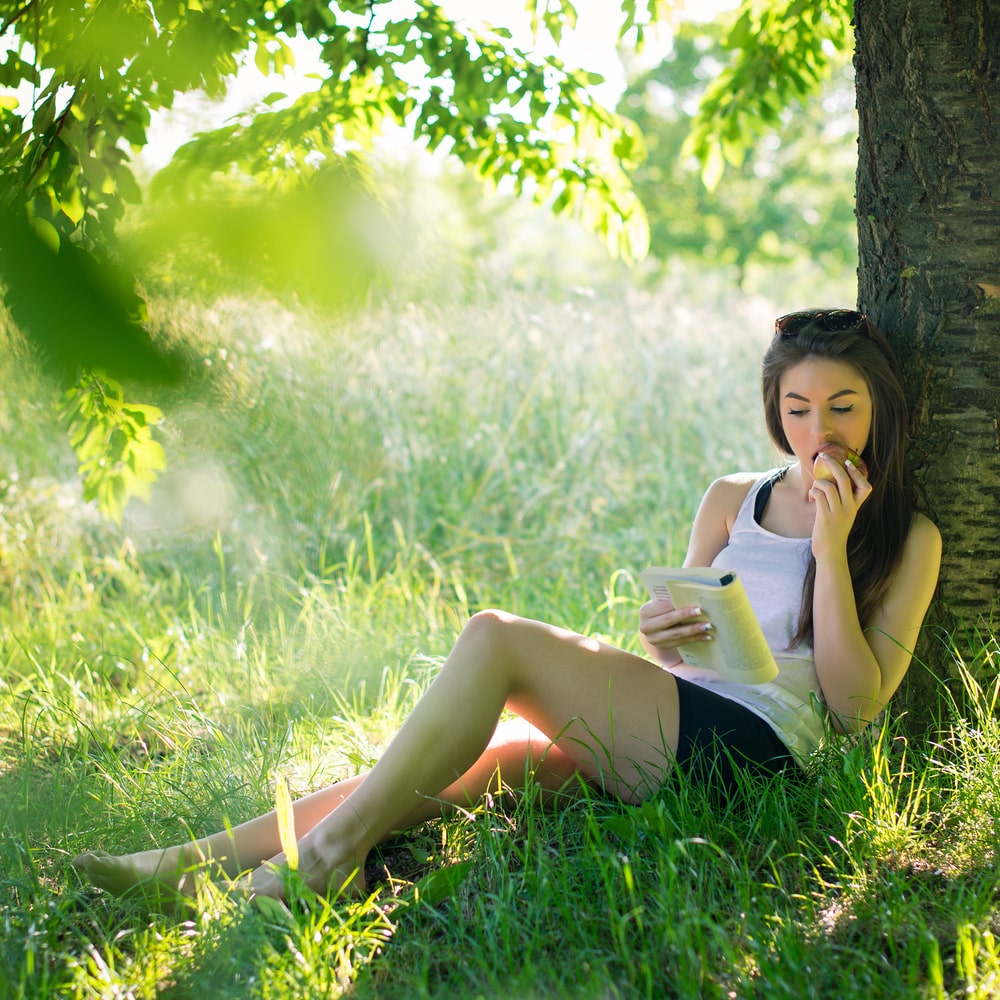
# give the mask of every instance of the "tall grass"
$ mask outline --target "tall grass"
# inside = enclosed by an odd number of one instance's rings
[[[87,888],[68,864],[85,847],[125,851],[207,832],[273,807],[276,786],[300,793],[368,766],[412,705],[472,610],[495,604],[635,646],[637,570],[650,561],[680,561],[697,499],[714,475],[776,462],[761,432],[756,369],[774,305],[728,295],[701,279],[645,291],[617,284],[559,294],[517,291],[400,307],[387,301],[337,325],[266,302],[157,300],[160,329],[194,343],[205,363],[196,384],[165,404],[170,469],[149,506],[133,508],[119,530],[82,504],[67,446],[52,414],[52,390],[7,344],[0,411],[0,740],[0,996],[397,997],[991,996],[1000,991],[995,892],[999,773],[995,691],[976,679],[995,674],[996,641],[990,633],[964,635],[950,650],[973,710],[945,724],[937,745],[911,744],[888,722],[863,739],[828,749],[807,784],[776,782],[751,788],[746,807],[723,806],[679,781],[639,808],[587,795],[545,811],[533,795],[488,797],[472,815],[427,825],[386,845],[369,869],[372,898],[354,904],[297,899],[289,911],[251,909],[207,883],[192,912],[169,918]]]

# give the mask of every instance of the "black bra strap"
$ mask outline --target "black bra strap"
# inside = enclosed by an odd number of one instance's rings
[[[755,498],[754,511],[754,520],[759,526],[762,520],[763,514],[772,491],[775,484],[783,479],[786,471],[784,467],[772,476],[761,485]]]

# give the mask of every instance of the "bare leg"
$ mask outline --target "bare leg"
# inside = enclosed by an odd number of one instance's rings
[[[373,846],[414,817],[474,764],[486,747],[506,705],[550,737],[582,777],[599,782],[625,800],[635,801],[659,785],[665,768],[676,749],[678,732],[676,683],[670,675],[648,661],[583,636],[493,610],[477,614],[469,622],[442,669],[373,769],[342,804],[299,838],[299,872],[310,887],[321,893],[361,887],[365,857]],[[285,859],[279,854],[253,873],[249,886],[256,895],[282,896],[284,883],[277,868]]]
[[[302,877],[318,892],[363,888],[363,865],[369,850],[392,832],[438,816],[444,807],[474,803],[488,788],[499,766],[506,785],[518,785],[527,767],[543,762],[534,775],[537,785],[555,792],[575,775],[597,782],[627,800],[634,800],[656,785],[677,744],[677,693],[674,678],[650,662],[586,637],[500,612],[480,612],[469,623],[441,671],[370,774],[346,780],[300,799],[294,807]],[[186,845],[118,857],[90,852],[73,862],[101,887],[118,894],[147,879],[184,890],[184,870],[211,862],[231,877],[251,865],[261,865],[250,880],[253,893],[281,896],[284,882],[274,868],[284,862],[274,812]],[[519,730],[496,724],[505,706],[535,726]]]
[[[72,862],[95,884],[118,896],[136,887],[154,888],[167,896],[194,891],[193,873],[207,869],[232,878],[271,859],[283,860],[276,812],[272,811],[248,822],[187,843],[118,856],[98,851],[87,851]],[[553,793],[574,790],[575,763],[524,719],[512,719],[499,724],[485,752],[461,778],[443,790],[439,797],[422,799],[400,825],[401,830],[438,817],[451,807],[471,807],[495,785],[498,772],[506,788],[519,788],[530,769],[535,785]],[[363,774],[324,787],[292,803],[296,835],[301,838],[348,798],[366,778]]]

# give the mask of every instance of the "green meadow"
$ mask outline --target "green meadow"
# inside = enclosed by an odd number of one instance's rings
[[[151,301],[153,329],[188,346],[199,366],[183,389],[157,390],[169,467],[147,503],[133,501],[119,526],[83,503],[75,462],[57,413],[58,392],[14,334],[2,334],[0,415],[0,996],[14,998],[486,997],[495,998],[990,997],[1000,995],[996,857],[1000,792],[996,690],[972,679],[995,675],[996,639],[983,628],[927,640],[950,669],[935,740],[916,740],[892,717],[864,737],[826,749],[806,784],[754,785],[742,806],[723,806],[679,782],[639,808],[584,794],[551,811],[500,789],[465,814],[423,826],[386,844],[368,863],[369,898],[351,903],[295,894],[288,908],[258,908],[206,881],[191,909],[171,915],[91,889],[69,861],[87,847],[123,852],[203,834],[273,808],[278,787],[300,794],[369,766],[420,694],[471,613],[494,605],[575,628],[635,650],[643,566],[681,561],[697,500],[716,475],[780,463],[762,429],[757,366],[776,312],[824,301],[736,291],[708,274],[682,271],[647,285],[604,268],[552,282],[513,274],[461,284],[455,295],[377,295],[335,320],[273,301],[158,290]],[[962,720],[948,708],[962,687],[972,708]]]

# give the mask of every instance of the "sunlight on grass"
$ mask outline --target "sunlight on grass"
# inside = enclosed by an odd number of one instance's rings
[[[48,400],[54,389],[29,373],[14,341],[0,360],[0,579],[8,598],[0,608],[0,914],[0,994],[21,997],[549,996],[990,997],[998,988],[995,874],[1000,796],[997,647],[990,627],[948,640],[953,671],[933,744],[905,737],[894,718],[820,756],[809,782],[754,785],[743,808],[723,807],[679,779],[642,806],[626,807],[590,792],[552,812],[531,792],[512,798],[500,787],[474,809],[391,840],[369,859],[369,899],[328,903],[299,886],[289,906],[254,907],[203,872],[191,910],[173,918],[85,887],[68,863],[83,848],[128,851],[200,835],[279,806],[287,838],[289,798],[369,768],[426,686],[470,613],[494,605],[567,625],[634,649],[642,566],[681,561],[697,499],[716,474],[778,463],[760,428],[757,367],[776,307],[682,275],[662,286],[518,290],[399,305],[388,300],[337,323],[267,303],[155,299],[152,314],[164,335],[189,341],[202,363],[188,390],[163,401],[169,469],[147,505],[133,505],[118,529],[83,504],[71,453]]]

